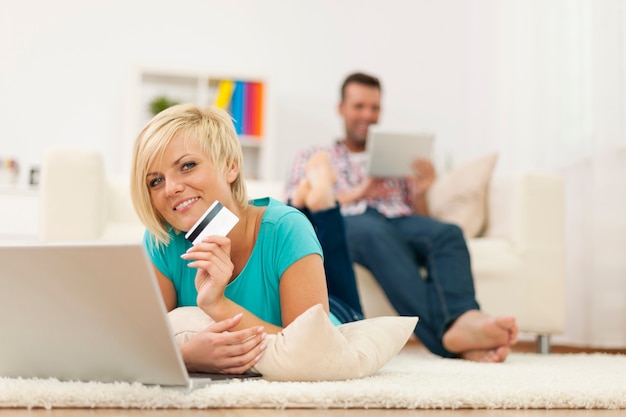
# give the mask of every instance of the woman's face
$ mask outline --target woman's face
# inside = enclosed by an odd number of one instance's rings
[[[230,189],[230,184],[237,175],[232,175],[232,169],[228,175],[218,171],[211,159],[204,154],[196,140],[183,140],[180,136],[176,136],[166,148],[162,159],[156,161],[149,167],[146,182],[150,195],[152,205],[165,220],[176,229],[186,233],[216,199],[226,206],[231,205],[232,197]]]

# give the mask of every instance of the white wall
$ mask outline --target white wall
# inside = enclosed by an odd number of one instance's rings
[[[365,70],[381,77],[384,89],[383,123],[394,129],[431,129],[439,136],[438,152],[442,155],[457,147],[465,149],[470,124],[481,123],[472,110],[483,108],[481,95],[475,95],[486,78],[482,56],[490,52],[480,50],[487,34],[481,27],[487,2],[458,0],[432,1],[344,1],[234,0],[133,1],[29,0],[6,3],[0,16],[0,119],[2,130],[0,155],[17,157],[24,169],[39,162],[44,148],[51,145],[80,145],[101,149],[111,170],[126,172],[130,145],[137,132],[129,131],[132,83],[139,66],[159,66],[266,75],[271,83],[273,150],[281,149],[271,176],[283,175],[292,152],[311,143],[328,142],[342,133],[336,110],[340,82],[349,71]],[[491,148],[490,144],[474,143],[473,154]]]
[[[602,204],[624,205],[626,193],[625,168],[619,163],[604,170],[597,153],[626,148],[626,5],[621,0],[161,0],[0,0],[0,158],[16,157],[23,168],[19,182],[26,183],[28,167],[38,164],[47,146],[83,146],[102,150],[110,173],[127,173],[131,146],[134,137],[132,95],[138,67],[175,67],[208,72],[258,74],[270,79],[270,178],[282,177],[294,152],[313,143],[327,143],[342,134],[336,111],[340,83],[346,74],[358,69],[378,75],[383,81],[383,125],[394,130],[431,130],[438,136],[436,161],[441,168],[493,150],[500,152],[497,172],[536,168],[563,172],[568,185],[568,331],[564,339],[582,344],[623,345],[626,341],[624,321],[611,321],[613,317],[626,317],[626,263],[600,255],[615,242],[598,237],[608,223],[617,235],[626,235],[622,208],[601,209]],[[590,184],[584,174],[616,193],[616,199],[598,199],[598,187],[578,188],[576,184]],[[579,222],[590,216],[602,216],[602,222]],[[613,327],[597,326],[598,322],[617,323]],[[604,279],[594,281],[594,274],[603,274]],[[591,213],[585,202],[594,201]],[[599,300],[612,299],[604,307]],[[593,267],[580,269],[580,262]]]

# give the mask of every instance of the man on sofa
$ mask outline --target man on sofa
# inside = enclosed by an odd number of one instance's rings
[[[345,138],[328,148],[317,147],[300,152],[294,160],[287,184],[287,197],[292,200],[297,199],[297,191],[307,180],[305,169],[310,158],[322,151],[328,154],[328,169],[333,173],[326,178],[333,178],[333,192],[344,216],[347,241],[352,259],[371,271],[400,315],[421,317],[414,333],[431,352],[444,357],[455,357],[484,362],[503,362],[517,340],[518,328],[515,318],[510,316],[492,317],[481,311],[476,300],[468,250],[462,231],[458,226],[436,220],[428,216],[427,191],[436,178],[432,162],[425,160],[416,160],[412,166],[416,175],[404,178],[373,179],[366,176],[367,156],[365,146],[370,125],[377,123],[381,109],[381,84],[377,78],[363,73],[355,73],[348,76],[342,84],[339,111],[345,126]],[[422,276],[421,267],[427,269],[427,276]]]

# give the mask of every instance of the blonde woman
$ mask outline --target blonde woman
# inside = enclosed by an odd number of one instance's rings
[[[321,303],[328,312],[329,304],[321,247],[311,223],[300,211],[271,198],[248,201],[243,174],[242,151],[230,116],[223,110],[213,107],[201,108],[187,104],[172,107],[158,114],[142,130],[135,143],[131,180],[132,201],[139,217],[147,229],[144,238],[144,245],[151,260],[167,309],[171,310],[180,306],[198,306],[217,322],[180,346],[183,358],[189,371],[242,373],[256,364],[265,346],[263,340],[267,333],[276,333],[313,305]],[[226,237],[209,236],[194,246],[183,236],[216,200],[240,218],[238,222]],[[336,325],[340,321],[331,313],[330,317]]]

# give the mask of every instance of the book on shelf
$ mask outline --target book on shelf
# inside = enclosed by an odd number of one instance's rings
[[[244,102],[246,94],[246,83],[242,81],[236,81],[234,89],[231,100],[231,114],[233,118],[234,123],[237,134],[239,135],[243,134],[244,130]]]
[[[220,80],[218,87],[217,96],[215,101],[215,105],[223,109],[228,109],[230,105],[232,94],[233,96],[233,91],[235,83],[231,80],[224,79],[226,80]]]
[[[263,87],[262,83],[253,82],[248,85],[247,94],[247,104],[245,108],[247,116],[245,126],[246,126],[246,130],[245,134],[253,136],[261,136],[262,132],[262,111]]]
[[[250,82],[239,80],[220,80],[216,97],[215,104],[219,107],[223,108],[230,112],[238,135],[242,135],[254,137],[261,137],[263,129],[263,110],[264,86],[262,82]]]

